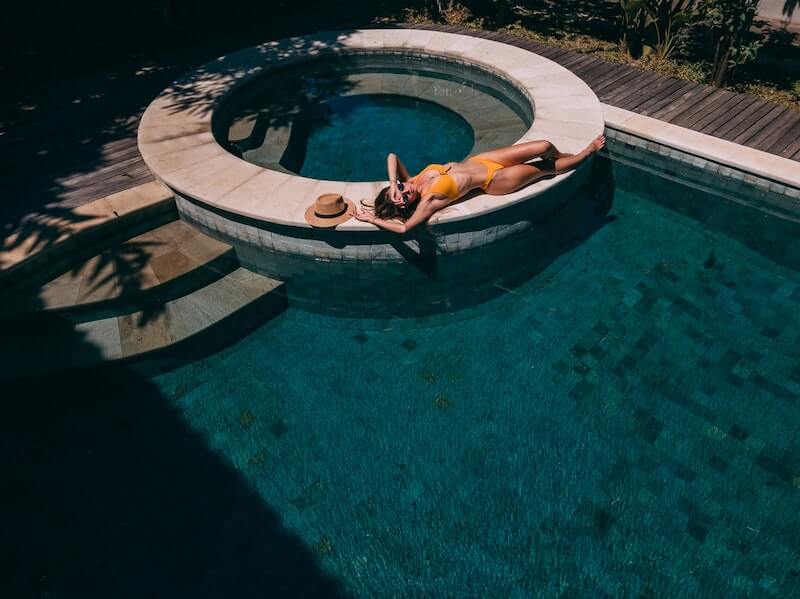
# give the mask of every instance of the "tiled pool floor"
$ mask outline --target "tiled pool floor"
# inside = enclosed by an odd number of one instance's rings
[[[657,203],[622,189],[641,175],[619,172],[611,220],[516,291],[459,314],[422,321],[397,320],[388,331],[372,323],[338,320],[291,309],[219,354],[147,381],[123,369],[6,387],[0,429],[0,495],[6,508],[0,556],[0,595],[72,597],[192,597],[315,596],[337,594],[364,597],[800,597],[800,272],[782,264],[797,264],[797,232],[711,200],[711,227],[664,207],[667,202],[691,213],[704,199],[662,182]],[[771,233],[769,251],[757,252],[757,235],[743,243],[718,231],[735,221],[737,232],[751,225]]]
[[[648,200],[618,189],[611,212],[616,218],[514,293],[487,304],[465,321],[457,316],[436,326],[399,320],[390,331],[290,311],[217,356],[157,378],[157,384],[190,428],[198,431],[318,557],[321,566],[355,596],[676,597],[800,596],[800,272],[779,265],[735,240]]]

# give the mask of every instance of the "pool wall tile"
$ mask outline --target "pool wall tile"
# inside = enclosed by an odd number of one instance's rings
[[[607,149],[612,158],[623,161],[627,165],[643,169],[665,177],[678,177],[682,183],[697,186],[700,190],[760,209],[769,209],[793,218],[800,217],[800,189],[751,173],[648,140],[611,128],[607,128]]]

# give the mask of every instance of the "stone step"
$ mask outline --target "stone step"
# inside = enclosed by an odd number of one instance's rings
[[[27,328],[46,322],[55,316],[77,322],[95,320],[144,309],[148,306],[161,304],[191,292],[231,272],[239,265],[232,247],[204,235],[181,220],[174,220],[103,251],[80,263],[74,265],[67,271],[39,287],[34,284],[4,301],[0,310],[0,322],[18,328],[23,325]]]
[[[151,182],[72,208],[58,208],[46,209],[40,214],[29,214],[16,230],[5,233],[0,241],[0,289],[6,291],[15,289],[18,284],[28,284],[34,277],[41,283],[64,271],[70,264],[95,254],[98,246],[108,247],[128,238],[131,234],[146,231],[157,225],[177,218],[174,197],[171,191],[159,183]]]
[[[3,335],[0,339],[0,382],[74,369],[96,367],[108,362],[124,360],[138,366],[143,365],[160,369],[212,352],[240,337],[286,308],[286,298],[282,283],[238,267],[227,275],[182,297],[140,311],[80,323],[54,318],[49,328]]]

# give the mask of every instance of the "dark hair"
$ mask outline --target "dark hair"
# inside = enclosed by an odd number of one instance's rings
[[[414,212],[416,207],[416,202],[405,207],[396,205],[391,199],[389,195],[390,187],[387,186],[380,191],[376,197],[374,203],[374,212],[377,217],[385,220],[389,220],[399,218],[406,221]]]

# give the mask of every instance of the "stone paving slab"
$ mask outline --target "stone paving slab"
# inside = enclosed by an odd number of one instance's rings
[[[0,280],[7,274],[25,267],[26,263],[41,262],[77,243],[82,237],[97,231],[118,220],[123,222],[173,203],[173,193],[158,182],[151,182],[113,194],[74,208],[29,215],[19,227],[5,236],[0,247]]]
[[[66,272],[39,288],[13,298],[4,304],[0,312],[0,317],[23,316],[27,314],[67,310],[73,308],[89,308],[93,304],[105,306],[114,301],[136,301],[144,292],[159,289],[162,294],[169,284],[182,279],[208,279],[228,272],[237,263],[230,246],[208,237],[180,220],[175,220],[124,242],[72,267]]]
[[[140,358],[148,354],[176,346],[190,340],[194,343],[204,333],[208,333],[212,344],[221,331],[214,327],[225,326],[224,338],[236,333],[231,327],[232,318],[243,310],[254,309],[256,316],[236,323],[240,331],[246,331],[272,316],[286,302],[275,299],[282,295],[282,283],[240,268],[229,274],[187,295],[165,303],[159,307],[76,324],[60,321],[46,329],[27,331],[5,336],[0,341],[0,380],[11,380],[63,370],[88,367],[115,360]]]

